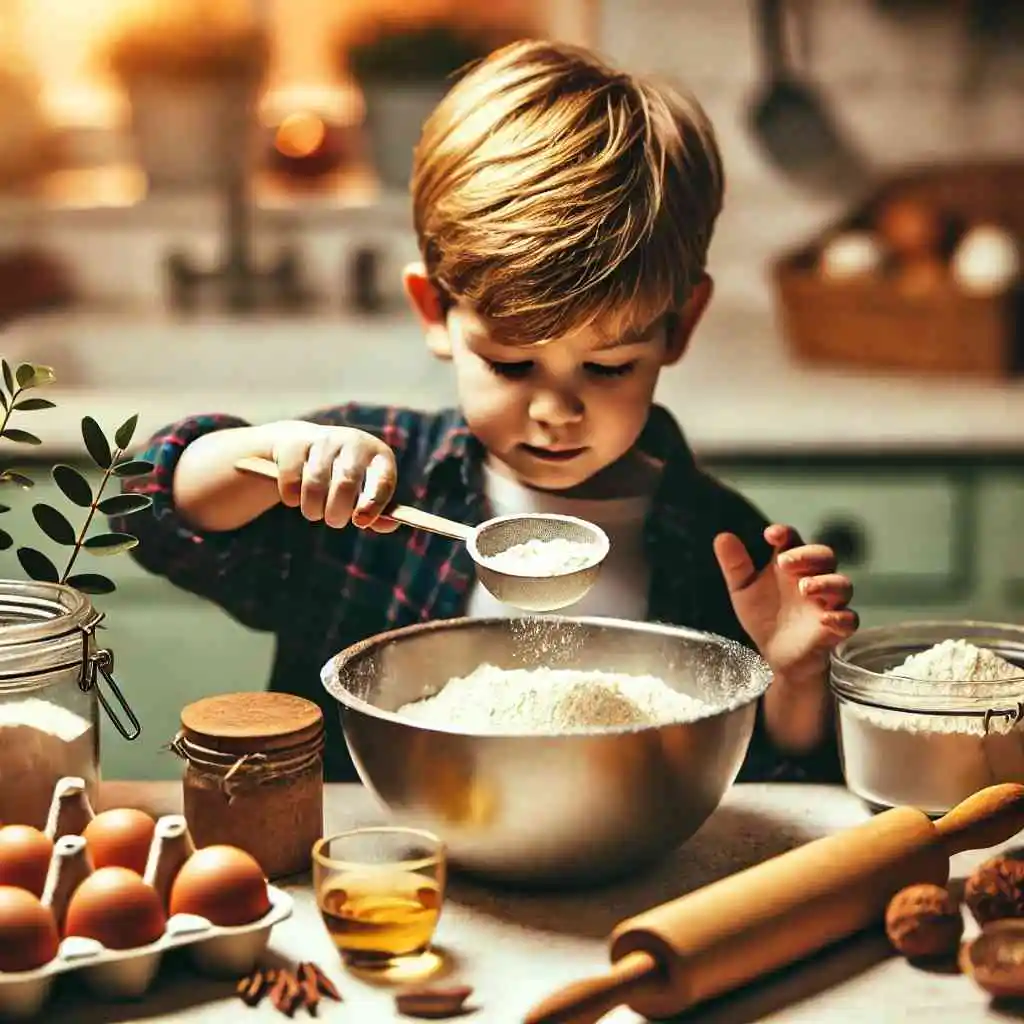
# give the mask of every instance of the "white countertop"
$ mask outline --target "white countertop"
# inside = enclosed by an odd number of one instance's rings
[[[68,313],[21,321],[0,337],[0,355],[53,364],[59,382],[45,393],[58,403],[58,409],[18,415],[17,426],[40,433],[45,444],[23,454],[46,458],[81,451],[79,420],[88,414],[113,427],[133,413],[140,412],[140,438],[192,412],[230,411],[256,422],[298,416],[323,406],[349,400],[402,404],[431,409],[456,400],[450,367],[430,359],[409,316],[398,314],[350,318],[336,312],[258,321],[252,325],[222,317],[202,320],[197,328],[162,313]],[[799,365],[779,338],[770,312],[756,305],[720,304],[710,310],[681,365],[664,373],[657,397],[679,417],[697,453],[706,456],[867,453],[1024,453],[1024,379],[996,382],[864,373]],[[125,370],[112,385],[98,369],[105,346],[115,338],[123,351],[128,339],[136,339],[135,359],[148,358],[152,367],[139,387]],[[67,386],[79,360],[89,363],[99,384]],[[166,371],[163,379],[154,379],[154,366]],[[249,329],[262,340],[246,339]]]
[[[662,867],[632,882],[594,893],[536,896],[499,893],[452,878],[438,933],[438,943],[451,955],[450,981],[472,985],[478,1012],[464,1019],[488,1024],[515,1024],[540,999],[566,984],[604,970],[609,963],[605,937],[619,920],[807,841],[866,821],[869,813],[853,795],[839,787],[758,784],[735,786],[703,829]],[[1007,1019],[970,980],[962,976],[926,973],[891,955],[883,935],[866,933],[780,975],[701,1009],[686,1018],[701,1024],[744,1024],[755,1021],[801,1024],[915,1021],[960,1024]],[[246,1021],[281,1021],[269,1005],[244,1010],[230,983],[206,981],[168,965],[144,1002],[120,1005],[94,1003],[71,988],[48,1006],[46,1019],[68,1024],[109,1024],[132,1021],[220,1024],[234,1012]],[[295,886],[296,914],[272,932],[269,957],[316,961],[341,988],[345,1004],[321,1004],[323,1021],[385,1022],[404,1020],[394,1012],[392,992],[354,980],[339,967],[337,956],[318,918],[309,887]],[[180,810],[180,786],[174,783],[114,783],[106,785],[102,802],[108,806],[139,805],[155,814]],[[352,785],[327,787],[326,825],[332,831],[382,820],[366,789]],[[959,854],[953,861],[953,877],[964,877],[987,853]],[[622,1007],[603,1019],[609,1024],[628,1024],[641,1018]]]

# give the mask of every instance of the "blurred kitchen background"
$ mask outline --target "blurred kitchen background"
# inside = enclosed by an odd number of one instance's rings
[[[778,519],[834,545],[857,583],[857,605],[866,623],[953,615],[1019,622],[1024,612],[1024,387],[1021,383],[1020,249],[1024,235],[1024,4],[1002,0],[462,0],[0,0],[0,355],[53,366],[58,382],[43,392],[57,408],[13,413],[10,424],[40,435],[40,446],[4,442],[0,466],[24,468],[38,483],[32,491],[7,490],[4,528],[20,543],[52,550],[31,517],[34,501],[63,500],[48,477],[54,461],[85,465],[78,423],[89,414],[109,429],[140,412],[139,440],[184,414],[219,410],[267,421],[348,399],[437,407],[455,397],[448,368],[429,359],[399,293],[398,269],[416,255],[405,185],[417,128],[456,66],[512,38],[543,34],[592,45],[632,71],[666,74],[695,92],[714,119],[727,167],[728,197],[711,252],[715,302],[684,363],[664,377],[659,397],[680,418],[700,458]],[[180,765],[160,747],[174,736],[179,707],[205,693],[264,686],[272,643],[121,558],[105,563],[119,590],[101,598],[118,678],[146,729],[131,745],[109,732],[103,767],[113,777],[174,777]],[[12,548],[0,553],[0,573],[23,578]]]

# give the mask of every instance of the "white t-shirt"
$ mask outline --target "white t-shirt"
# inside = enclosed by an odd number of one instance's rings
[[[608,534],[611,546],[596,583],[581,600],[557,613],[578,616],[603,616],[643,621],[647,614],[650,571],[643,543],[644,525],[651,508],[653,495],[603,500],[568,499],[549,492],[533,490],[484,466],[485,493],[493,516],[532,513],[571,515],[596,524]],[[498,601],[477,581],[472,588],[466,614],[472,617],[516,617],[528,613]]]

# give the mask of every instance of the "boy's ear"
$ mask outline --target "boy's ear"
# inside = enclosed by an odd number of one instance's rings
[[[425,266],[419,261],[407,265],[402,272],[403,286],[408,299],[423,328],[428,347],[432,354],[441,359],[450,359],[452,354],[451,343],[447,327],[447,320],[440,297],[426,275]]]
[[[712,297],[714,288],[713,279],[706,273],[694,288],[684,307],[671,322],[672,326],[667,342],[667,353],[662,365],[671,366],[678,362],[686,352],[692,334],[699,323]]]

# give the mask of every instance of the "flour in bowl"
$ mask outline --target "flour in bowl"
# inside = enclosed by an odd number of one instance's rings
[[[645,727],[693,720],[710,711],[707,702],[677,691],[656,677],[611,672],[545,668],[505,670],[485,663],[466,676],[453,678],[436,695],[399,707],[398,714],[424,723],[474,733],[517,732],[556,734],[612,727]]]
[[[496,554],[481,558],[482,563],[494,570],[508,575],[542,577],[549,577],[567,574],[591,565],[596,561],[598,550],[596,544],[560,538],[545,540],[533,538],[527,541],[512,546]]]

